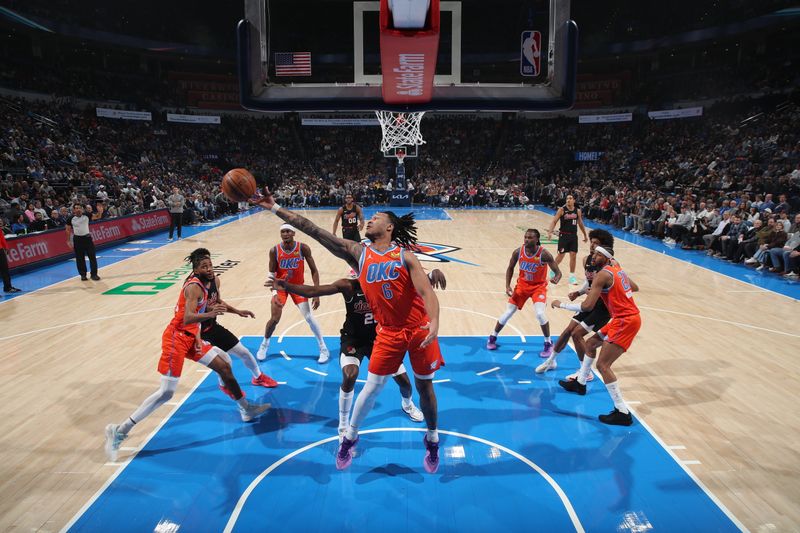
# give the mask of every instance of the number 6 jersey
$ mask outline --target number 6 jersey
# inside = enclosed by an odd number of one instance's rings
[[[423,300],[416,291],[404,259],[405,250],[393,243],[387,250],[381,253],[373,249],[372,245],[364,247],[360,261],[359,282],[377,321],[382,327],[399,328],[416,328],[431,321],[426,313]]]

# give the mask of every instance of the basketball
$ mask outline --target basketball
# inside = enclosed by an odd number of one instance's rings
[[[246,201],[256,193],[257,186],[255,179],[251,173],[245,169],[239,168],[231,170],[224,175],[221,183],[221,187],[223,192],[227,198],[234,202],[241,202]]]

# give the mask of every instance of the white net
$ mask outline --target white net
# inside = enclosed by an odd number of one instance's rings
[[[420,122],[425,112],[418,112],[402,113],[387,111],[375,111],[382,129],[381,151],[386,152],[395,148],[410,145],[417,145],[426,144],[420,131]]]

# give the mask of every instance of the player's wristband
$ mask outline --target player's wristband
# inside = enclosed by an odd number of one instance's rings
[[[581,306],[581,304],[571,303],[562,303],[561,302],[560,307],[561,308],[572,311],[577,313],[582,311]]]
[[[277,214],[278,210],[282,208],[281,207],[279,204],[275,203],[271,206],[270,211]]]

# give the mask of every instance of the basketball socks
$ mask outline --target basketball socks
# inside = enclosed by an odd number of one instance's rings
[[[244,395],[240,398],[241,399],[235,400],[239,407],[243,409],[247,408],[249,404]]]
[[[133,428],[136,423],[130,417],[123,422],[123,423],[118,426],[118,431],[119,433],[127,435],[132,428]]]
[[[162,376],[159,388],[160,389],[148,397],[142,403],[127,420],[120,425],[120,432],[126,434],[135,424],[134,420],[142,421],[154,411],[172,398],[177,387],[178,380]]]
[[[261,344],[257,353],[257,358],[262,361],[266,359],[269,346],[270,342],[270,338],[264,338],[261,343]]]
[[[491,332],[491,336],[498,337],[500,332],[499,330],[495,330],[492,334]]]
[[[410,395],[407,399],[405,396],[401,396],[402,407],[406,409],[410,407],[413,403],[412,398]]]
[[[327,350],[321,331],[319,324],[312,313],[308,302],[302,302],[298,307],[309,326],[317,341],[321,352]]]
[[[428,429],[427,432],[427,438],[428,442],[433,443],[438,443],[439,439],[438,430],[436,429],[430,430],[432,429]]]
[[[353,403],[354,391],[346,392],[342,391],[340,387],[339,392],[339,429],[341,433],[347,428],[351,409]]]
[[[240,358],[248,370],[249,370],[255,379],[262,373],[257,362],[250,351],[240,342],[238,344],[229,350],[229,353]]]
[[[588,376],[591,371],[591,367],[594,359],[586,355],[581,362],[581,367],[578,373],[577,379],[580,384],[585,385],[587,381]]]
[[[545,342],[548,343],[552,344],[552,341],[551,336],[546,336],[544,339]]]
[[[350,423],[345,435],[348,440],[355,440],[358,434],[358,428],[366,418],[373,407],[378,396],[384,387],[387,376],[376,376],[370,373],[368,376],[367,382],[356,399],[351,418]]]
[[[623,398],[618,382],[614,380],[614,382],[606,384],[606,387],[614,403],[616,409],[625,414],[629,414],[629,410]]]

